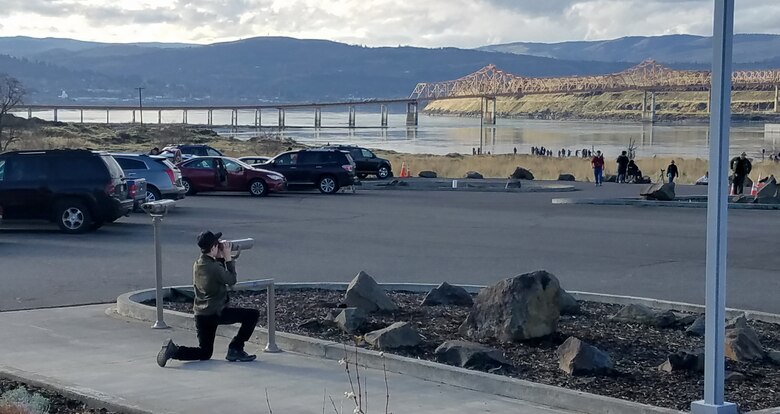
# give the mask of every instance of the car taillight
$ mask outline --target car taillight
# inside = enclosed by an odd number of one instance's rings
[[[350,164],[346,164],[348,165],[342,165],[342,168],[349,172],[352,172],[353,170],[353,166]]]
[[[113,195],[115,191],[116,188],[114,184],[112,183],[110,183],[106,185],[105,189],[105,193],[108,195]]]
[[[176,185],[176,177],[175,179],[174,171],[170,169],[166,169],[165,171],[171,181],[172,185]]]
[[[128,186],[128,192],[129,198],[135,198],[135,196],[137,192],[137,187],[136,183],[133,183]]]

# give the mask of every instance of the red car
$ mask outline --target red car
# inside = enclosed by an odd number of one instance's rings
[[[237,159],[226,157],[208,156],[206,157],[196,157],[182,162],[176,165],[181,171],[183,184],[187,195],[192,195],[198,192],[225,191],[247,191],[253,196],[263,196],[270,192],[277,192],[286,191],[287,181],[283,175],[272,171],[255,168]]]

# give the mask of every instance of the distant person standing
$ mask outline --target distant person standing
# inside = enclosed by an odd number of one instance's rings
[[[603,169],[605,164],[603,156],[600,150],[596,152],[596,154],[591,161],[595,179],[595,186],[601,186],[602,184]]]
[[[669,183],[673,183],[675,178],[679,177],[678,167],[676,165],[674,160],[672,160],[670,164],[667,168],[667,176]]]
[[[517,155],[517,147],[514,147],[513,150],[513,154],[516,155]]]
[[[752,165],[749,159],[747,159],[745,152],[742,152],[740,156],[731,160],[730,167],[734,173],[733,174],[733,178],[734,194],[740,195],[743,194],[745,179],[752,170]]]
[[[626,151],[622,151],[620,156],[618,156],[616,161],[617,165],[617,183],[625,183],[626,181],[627,170],[629,159]]]

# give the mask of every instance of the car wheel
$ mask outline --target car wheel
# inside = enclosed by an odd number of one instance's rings
[[[263,181],[258,179],[259,180],[253,180],[249,185],[249,191],[252,196],[259,197],[267,195],[268,190],[266,185]]]
[[[367,174],[363,173],[361,173],[356,175],[359,177],[357,178],[364,179],[367,177]]]
[[[185,192],[186,195],[194,195],[197,193],[196,192],[191,182],[187,179],[183,179],[182,182]]]
[[[333,194],[338,191],[339,187],[334,177],[329,175],[321,177],[318,183],[318,188],[321,193],[326,194]]]
[[[161,194],[159,190],[152,186],[147,186],[146,197],[145,202],[152,202],[161,200],[162,198]]]
[[[377,177],[380,179],[385,179],[391,176],[391,172],[389,167],[386,165],[381,165],[377,172]]]
[[[74,200],[65,200],[57,203],[55,207],[55,219],[61,231],[70,234],[76,234],[83,233],[91,229],[92,224],[92,219],[90,211],[83,202]]]

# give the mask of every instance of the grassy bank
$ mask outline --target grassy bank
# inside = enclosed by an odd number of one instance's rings
[[[530,95],[517,98],[511,97],[497,97],[497,111],[500,116],[524,116],[539,118],[636,119],[641,119],[643,92],[639,91],[620,92]],[[672,120],[688,118],[704,118],[708,116],[707,108],[708,92],[660,92],[656,94],[656,115],[658,120]],[[732,111],[735,116],[746,118],[758,117],[767,118],[777,118],[779,114],[773,112],[774,91],[735,91],[732,95]],[[424,112],[432,114],[479,116],[480,99],[451,99],[453,100],[432,101],[425,107]],[[648,106],[652,103],[648,94]]]
[[[271,134],[244,141],[221,137],[211,130],[176,126],[110,126],[89,124],[35,123],[19,130],[20,139],[11,145],[10,149],[92,148],[117,152],[148,152],[151,148],[180,143],[207,143],[230,156],[261,155],[272,156],[289,148],[302,148],[306,146],[291,140],[282,140]],[[519,166],[530,169],[538,180],[555,180],[561,173],[572,174],[580,181],[593,181],[590,161],[579,158],[547,158],[528,155],[450,155],[408,154],[378,150],[379,155],[390,160],[397,176],[400,172],[402,164],[406,163],[414,176],[424,170],[436,171],[440,177],[461,178],[469,171],[477,171],[489,178],[506,178]],[[680,183],[692,183],[707,171],[707,160],[674,158],[680,169]],[[644,174],[656,180],[661,170],[666,168],[672,158],[654,157],[637,159],[637,163]],[[780,177],[780,162],[754,160],[753,178],[770,174]],[[607,158],[606,174],[614,174],[617,169],[612,156]]]

